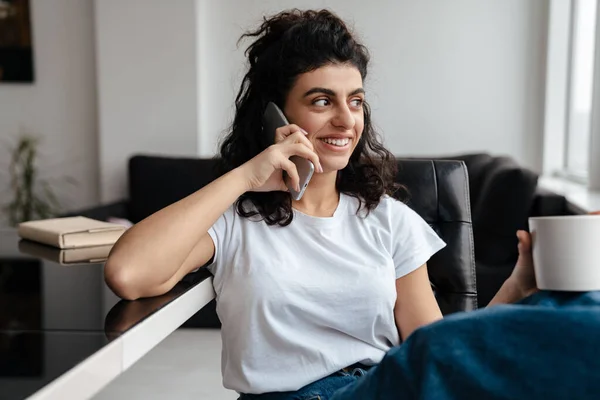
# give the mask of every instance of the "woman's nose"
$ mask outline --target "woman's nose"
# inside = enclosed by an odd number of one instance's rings
[[[354,116],[347,104],[343,104],[336,108],[336,114],[332,121],[333,125],[344,129],[349,130],[353,128],[356,122]]]

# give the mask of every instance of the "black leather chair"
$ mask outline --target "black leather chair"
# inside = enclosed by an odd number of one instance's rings
[[[461,161],[437,160],[408,160],[398,159],[399,171],[396,181],[404,185],[409,193],[408,205],[429,223],[445,242],[447,246],[431,258],[428,263],[428,269],[430,280],[435,291],[436,297],[443,314],[461,311],[469,311],[477,308],[477,293],[475,259],[471,213],[470,206],[468,176],[465,164]]]
[[[460,311],[469,311],[477,308],[477,295],[474,250],[467,170],[463,161],[399,159],[397,181],[406,187],[410,197],[407,203],[433,227],[447,245],[428,262],[428,271],[441,309],[444,314]],[[214,160],[207,159],[179,158],[139,155],[131,158],[129,164],[129,181],[130,199],[92,209],[70,213],[69,215],[81,215],[102,220],[112,217],[125,218],[135,222],[199,189],[214,179]],[[221,327],[216,314],[216,304],[214,300],[186,322],[185,327]]]

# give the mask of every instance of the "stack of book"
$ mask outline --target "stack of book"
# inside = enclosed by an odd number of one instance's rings
[[[19,250],[24,253],[56,262],[63,265],[101,262],[107,259],[111,248],[127,228],[122,225],[100,221],[80,216],[23,222],[18,226],[18,234],[23,239],[19,243]]]

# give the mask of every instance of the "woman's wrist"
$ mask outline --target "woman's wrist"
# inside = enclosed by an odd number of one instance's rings
[[[228,173],[236,186],[240,189],[240,195],[252,190],[252,186],[245,169],[245,164],[235,168]]]
[[[500,289],[488,305],[489,306],[500,304],[508,304],[517,302],[534,293],[539,289],[526,287],[519,282],[515,277],[511,275],[503,284]]]
[[[538,291],[537,287],[531,286],[528,282],[527,284],[523,282],[519,279],[511,275],[507,280],[508,284],[512,286],[511,292],[515,293],[515,300],[513,301],[518,301],[529,296],[534,293]]]
[[[533,287],[529,284],[525,284],[515,277],[511,275],[506,282],[514,287],[514,291],[519,298],[518,300],[522,299],[529,296],[533,294],[539,290],[537,287],[533,286]]]

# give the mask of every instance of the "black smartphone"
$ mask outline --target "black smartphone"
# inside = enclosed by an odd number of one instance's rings
[[[300,180],[299,185],[301,190],[297,191],[289,178],[288,174],[284,170],[283,173],[284,181],[289,190],[293,199],[300,200],[314,172],[314,166],[311,161],[299,156],[291,156],[290,159],[296,166]],[[263,117],[263,124],[265,133],[270,135],[271,141],[274,142],[276,129],[282,126],[288,125],[289,123],[280,108],[272,102],[269,102],[265,110]]]

